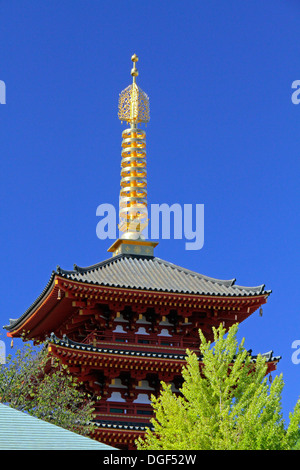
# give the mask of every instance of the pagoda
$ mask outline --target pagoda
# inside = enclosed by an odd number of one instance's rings
[[[27,339],[35,341],[47,341],[49,354],[59,358],[80,381],[88,392],[101,399],[95,401],[96,412],[94,438],[116,448],[130,450],[135,449],[135,440],[144,434],[152,416],[151,395],[159,395],[162,381],[172,384],[173,393],[179,393],[182,382],[181,370],[185,363],[187,348],[198,354],[200,368],[202,364],[199,349],[199,328],[209,340],[213,339],[212,329],[222,323],[227,330],[232,324],[242,322],[266,303],[271,291],[265,290],[265,286],[247,287],[237,285],[235,279],[221,280],[206,276],[161,259],[153,255],[157,243],[146,239],[143,232],[148,223],[147,208],[146,133],[141,127],[150,120],[149,99],[136,83],[138,58],[133,54],[132,82],[119,96],[119,119],[127,123],[128,127],[122,134],[119,228],[122,234],[108,250],[111,254],[110,258],[88,267],[74,266],[74,270],[65,270],[59,267],[53,271],[47,284],[37,299],[18,319],[12,320],[4,327],[11,338],[18,337],[25,333]],[[270,352],[265,354],[268,368],[267,373],[275,370],[279,359]]]

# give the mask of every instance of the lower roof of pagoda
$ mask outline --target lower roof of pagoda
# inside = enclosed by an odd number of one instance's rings
[[[99,428],[106,429],[123,429],[127,431],[146,431],[147,428],[153,429],[153,425],[150,423],[144,423],[120,421],[113,421],[97,420],[97,419],[92,423]]]
[[[151,422],[145,423],[121,421],[105,420],[97,420],[97,419],[92,423],[94,424],[96,428],[107,431],[120,430],[128,432],[144,432],[148,429],[146,428],[153,429],[153,424],[152,426]]]
[[[64,270],[59,267],[53,271],[48,283],[40,295],[26,311],[18,319],[9,319],[9,324],[3,327],[13,336],[17,335],[22,331],[32,331],[47,317],[46,325],[49,323],[48,335],[53,329],[53,323],[48,319],[49,315],[55,318],[64,318],[65,313],[72,303],[60,305],[58,293],[61,287],[63,292],[71,288],[79,292],[84,290],[96,292],[105,289],[112,289],[124,292],[135,292],[151,296],[160,294],[175,298],[179,296],[184,296],[200,300],[208,298],[238,303],[250,298],[250,302],[257,302],[255,310],[265,302],[271,291],[266,289],[264,284],[254,287],[235,285],[235,279],[223,280],[209,277],[181,267],[153,256],[141,256],[120,254],[100,263],[85,268],[74,266],[73,270]]]
[[[72,353],[77,352],[82,356],[87,356],[91,353],[101,355],[109,355],[120,356],[130,358],[151,359],[166,360],[185,361],[186,357],[186,350],[182,349],[181,353],[179,352],[171,352],[166,349],[172,350],[175,348],[162,348],[166,350],[164,352],[160,347],[160,350],[152,350],[147,347],[138,347],[135,345],[130,345],[126,348],[120,347],[120,343],[110,344],[104,344],[103,347],[97,347],[90,344],[76,342],[71,340],[65,336],[62,340],[53,334],[52,333],[48,339],[48,344],[53,344],[63,348],[67,348],[68,351]]]
[[[97,438],[102,442],[108,444],[112,444],[118,448],[124,447],[129,450],[136,450],[136,440],[140,437],[142,437],[148,428],[152,430],[154,429],[151,423],[142,423],[113,421],[104,421],[95,421],[94,426],[93,435]]]
[[[172,362],[181,365],[185,364],[187,356],[186,351],[182,353],[176,353],[157,351],[146,350],[142,348],[130,349],[130,350],[121,348],[119,345],[106,345],[103,347],[98,347],[83,343],[73,341],[66,337],[62,339],[57,338],[53,333],[48,339],[49,345],[53,344],[64,350],[67,356],[72,357],[80,356],[84,359],[93,356],[112,357],[119,358],[122,362],[125,359],[139,360],[136,364],[138,368],[140,363],[151,360],[152,364],[154,360],[160,365],[165,362]],[[278,362],[280,361],[281,357],[273,355],[273,351],[268,351],[270,352],[259,354],[265,358],[268,368],[268,372],[275,369]],[[247,351],[251,355],[251,360],[254,364],[257,359],[258,355],[252,355],[252,350]],[[199,363],[201,364],[202,360],[202,356],[198,354]],[[92,365],[96,365],[96,361],[93,361]]]

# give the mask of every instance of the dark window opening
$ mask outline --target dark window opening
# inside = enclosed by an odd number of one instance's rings
[[[110,408],[110,412],[113,413],[124,413],[124,409],[116,408]]]

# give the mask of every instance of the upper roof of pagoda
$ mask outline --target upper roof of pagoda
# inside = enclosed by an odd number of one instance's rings
[[[215,298],[233,303],[254,302],[252,312],[265,302],[271,291],[265,289],[264,284],[253,287],[235,285],[235,279],[223,280],[209,277],[176,265],[153,256],[147,256],[121,254],[89,267],[79,267],[75,265],[73,270],[64,270],[59,267],[53,272],[46,286],[39,296],[27,310],[18,319],[9,319],[9,324],[3,327],[14,335],[20,332],[22,328],[33,333],[37,324],[44,325],[43,330],[51,332],[54,324],[61,322],[68,314],[72,305],[70,297],[59,300],[59,290],[61,285],[67,285],[66,289],[73,288],[80,289],[97,290],[113,289],[115,296],[118,291],[133,293],[142,293],[147,296],[161,295],[168,296],[170,304],[170,296],[174,297],[181,296],[196,299],[210,299],[213,303]]]
[[[199,295],[234,296],[252,296],[266,294],[271,294],[270,290],[266,291],[264,284],[254,287],[250,287],[240,286],[235,284],[236,279],[222,280],[206,276],[163,260],[157,257],[140,256],[126,255],[122,254],[88,267],[81,267],[74,265],[74,269],[69,271],[58,267],[56,273],[67,279],[88,284],[109,286],[130,289],[138,289],[165,292],[184,293]]]

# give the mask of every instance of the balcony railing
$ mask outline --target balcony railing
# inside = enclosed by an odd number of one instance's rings
[[[149,418],[153,416],[153,410],[151,405],[147,405],[138,403],[132,403],[128,404],[124,402],[107,402],[97,406],[96,413],[97,416],[102,415],[121,415],[125,417],[129,415],[132,416],[145,417],[145,419]]]
[[[134,345],[146,350],[150,347],[152,350],[171,349],[175,352],[177,349],[185,352],[187,348],[199,348],[199,342],[192,338],[178,336],[158,336],[155,334],[138,334],[130,332],[126,333],[114,332],[110,331],[102,333],[93,330],[85,339],[83,343],[92,345],[96,347],[103,347],[104,344],[119,343],[122,349],[130,349]]]

